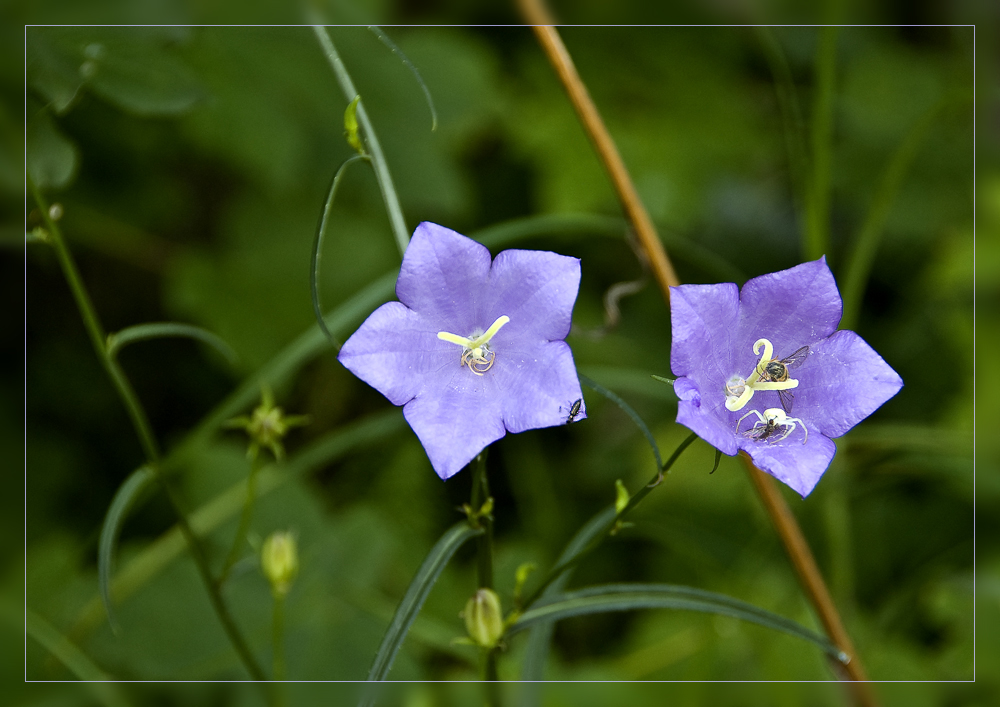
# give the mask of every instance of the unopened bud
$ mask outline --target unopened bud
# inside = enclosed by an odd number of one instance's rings
[[[504,632],[504,625],[499,597],[493,590],[486,588],[481,588],[468,601],[463,613],[468,634],[474,643],[485,648],[492,648],[496,646]]]
[[[277,596],[283,596],[288,593],[298,571],[297,544],[293,533],[285,531],[273,532],[265,541],[261,551],[261,562],[263,571],[271,585],[273,593]]]

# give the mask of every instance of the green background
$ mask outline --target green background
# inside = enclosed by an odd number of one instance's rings
[[[122,633],[115,638],[96,606],[96,538],[116,487],[143,461],[128,419],[94,354],[51,248],[32,241],[21,258],[20,98],[24,87],[28,165],[49,200],[63,204],[62,228],[107,331],[151,321],[188,321],[221,335],[240,355],[236,368],[192,340],[170,339],[138,344],[120,355],[164,449],[177,445],[220,400],[314,324],[308,279],[311,244],[330,178],[352,151],[341,135],[345,100],[309,28],[186,25],[301,23],[301,15],[285,9],[164,2],[140,12],[123,3],[5,7],[15,23],[169,23],[182,27],[70,28],[4,26],[2,206],[7,329],[19,330],[18,282],[25,281],[25,386],[16,347],[6,347],[1,432],[12,459],[1,518],[12,549],[2,561],[7,676],[40,682],[74,678],[31,637],[21,643],[22,600],[110,675],[123,680],[240,680],[246,677],[216,620],[190,559],[182,552],[118,604]],[[996,359],[1000,177],[996,164],[995,76],[975,57],[994,30],[968,27],[845,27],[838,31],[831,150],[830,265],[840,282],[893,156],[922,119],[931,121],[884,207],[888,208],[855,329],[903,376],[904,390],[838,443],[832,468],[806,501],[784,488],[872,678],[887,681],[958,681],[924,686],[879,685],[885,704],[988,704],[994,698],[986,667],[1000,663],[1000,582],[995,375],[974,376],[973,362]],[[602,336],[604,294],[613,284],[642,277],[611,185],[530,30],[517,27],[393,27],[398,24],[517,24],[513,7],[488,3],[386,2],[326,4],[330,24],[378,23],[421,71],[440,114],[435,132],[421,90],[405,66],[362,26],[330,30],[382,141],[410,229],[428,219],[470,235],[516,218],[592,214],[555,232],[508,243],[581,257],[583,276],[570,342],[580,371],[622,395],[643,416],[666,455],[684,438],[672,391],[648,376],[669,375],[670,313],[654,283],[621,301],[621,324]],[[738,282],[802,262],[802,177],[796,170],[760,31],[745,27],[580,27],[564,28],[562,36],[608,126],[684,283]],[[286,638],[289,679],[363,680],[388,619],[424,555],[469,498],[469,473],[440,482],[398,410],[342,368],[327,348],[275,386],[279,405],[312,421],[289,435],[287,481],[258,502],[251,536],[288,528],[298,534],[302,569],[288,599]],[[712,475],[712,449],[698,440],[631,518],[636,525],[615,537],[578,569],[570,586],[629,581],[680,583],[727,593],[818,628],[776,535],[738,460],[726,457]],[[670,688],[685,704],[843,704],[838,684],[728,685],[712,681],[829,681],[833,676],[817,650],[790,637],[730,619],[664,610],[571,619],[558,625],[548,679],[697,681]],[[590,417],[577,425],[510,435],[491,447],[489,470],[496,506],[498,591],[509,608],[516,566],[530,560],[547,570],[575,529],[613,499],[616,478],[635,491],[654,473],[649,447],[621,409],[585,390]],[[321,301],[331,309],[400,263],[372,171],[354,165],[341,186],[323,253]],[[705,10],[692,2],[650,18],[637,3],[555,3],[559,18],[573,24],[656,22],[698,24],[853,22],[970,24],[976,6],[882,5],[827,16],[768,5],[754,14]],[[392,669],[395,680],[475,680],[477,652],[450,642],[465,631],[458,613],[476,586],[471,544],[444,572]],[[262,704],[252,685],[124,685],[117,695],[67,684],[30,683],[10,693],[13,704]],[[176,477],[185,506],[193,512],[246,476],[245,437],[222,431]],[[270,593],[248,547],[224,593],[260,661],[270,663]],[[769,30],[786,57],[807,132],[815,98],[818,29],[790,25]],[[118,571],[144,555],[175,520],[164,499],[149,492],[128,519],[119,545]],[[661,689],[651,685],[560,685],[542,690],[545,705],[661,704]],[[369,415],[381,421],[379,437],[292,476],[297,457],[315,441]],[[436,683],[400,690],[388,702],[416,705],[480,704],[483,692],[473,683]],[[236,531],[232,512],[206,538],[216,568]],[[501,657],[500,677],[517,679],[526,642],[521,634]],[[332,687],[300,684],[290,691],[291,704],[310,704]],[[41,223],[30,196],[22,212],[29,230]],[[25,494],[18,492],[23,445]]]

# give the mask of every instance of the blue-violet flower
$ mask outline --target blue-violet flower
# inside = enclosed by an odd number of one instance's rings
[[[386,396],[394,405],[404,405],[403,414],[423,446],[436,473],[445,480],[459,471],[488,445],[506,434],[567,423],[582,394],[571,351],[564,339],[570,331],[572,311],[580,285],[580,260],[544,251],[506,250],[492,260],[486,247],[445,227],[424,221],[416,229],[404,256],[396,286],[397,302],[386,303],[374,311],[342,347],[338,359],[351,372]],[[572,421],[587,417],[582,402]]]
[[[723,453],[734,456],[741,449],[748,453],[756,465],[805,497],[812,491],[837,451],[832,439],[844,434],[898,392],[903,383],[899,375],[856,333],[837,329],[842,313],[842,301],[825,258],[749,280],[740,291],[735,283],[671,287],[672,347],[670,364],[677,379],[674,386],[679,399],[677,420]]]

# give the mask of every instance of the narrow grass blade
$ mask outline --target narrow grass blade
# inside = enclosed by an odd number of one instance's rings
[[[131,326],[116,333],[109,334],[107,338],[107,352],[110,357],[115,358],[122,348],[132,343],[159,338],[178,337],[193,338],[209,345],[221,354],[231,365],[235,365],[238,359],[234,350],[219,336],[202,328],[188,324],[168,322],[150,323]]]
[[[391,39],[377,26],[368,26],[368,28],[390,51],[398,56],[406,67],[411,71],[424,94],[427,103],[431,114],[431,131],[435,131],[437,127],[438,121],[437,112],[430,92],[420,73],[416,67]]]
[[[507,631],[510,635],[540,622],[551,622],[571,617],[590,614],[653,608],[662,608],[695,611],[733,617],[792,635],[812,643],[832,657],[843,662],[847,657],[825,637],[787,618],[743,601],[725,595],[685,586],[657,584],[610,584],[555,595],[525,612]]]
[[[642,432],[652,449],[657,465],[657,469],[663,469],[664,466],[658,445],[648,427],[634,409],[630,406],[621,398],[614,393],[584,375],[579,375],[579,379],[583,384],[611,400],[623,410],[633,421]]]
[[[907,171],[927,136],[933,123],[948,102],[940,101],[925,112],[910,129],[897,148],[886,167],[875,193],[864,221],[854,241],[850,256],[846,264],[842,288],[844,309],[840,327],[844,329],[855,329],[864,292],[884,230],[884,225]]]
[[[123,522],[135,499],[156,476],[148,466],[143,466],[131,474],[119,488],[112,500],[104,520],[100,534],[98,556],[98,574],[100,594],[113,632],[117,634],[120,630],[113,608],[111,593],[111,577],[114,561],[114,553]]]
[[[367,678],[368,682],[385,680],[409,630],[430,591],[436,582],[440,574],[457,549],[468,540],[483,533],[482,528],[474,528],[463,520],[450,528],[435,545],[427,555],[399,605],[378,649]],[[369,706],[373,701],[367,700],[361,703]]]
[[[361,155],[357,155],[348,159],[339,167],[332,180],[324,205],[320,220],[314,240],[310,268],[310,285],[311,297],[315,315],[318,325],[325,336],[339,351],[340,345],[329,330],[324,319],[320,302],[318,285],[323,241],[327,229],[332,208],[341,179],[350,163],[367,158]]]

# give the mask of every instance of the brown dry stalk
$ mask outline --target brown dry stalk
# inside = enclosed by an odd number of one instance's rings
[[[577,71],[543,4],[535,0],[518,0],[521,11],[531,25],[538,40],[559,77],[584,127],[611,179],[625,212],[652,267],[655,276],[669,303],[669,287],[680,283],[652,222],[633,184],[628,171],[599,113]]]
[[[518,6],[527,23],[531,25],[535,35],[564,86],[582,123],[599,154],[614,184],[625,211],[633,225],[664,295],[669,303],[669,287],[680,284],[649,217],[636,192],[626,168],[556,29],[552,18],[542,0],[517,0]],[[769,476],[757,469],[748,456],[743,455],[750,477],[798,575],[799,580],[830,638],[851,660],[842,668],[849,679],[859,682],[854,692],[858,702],[866,707],[872,707],[878,703],[869,685],[860,684],[868,679],[799,525]]]

